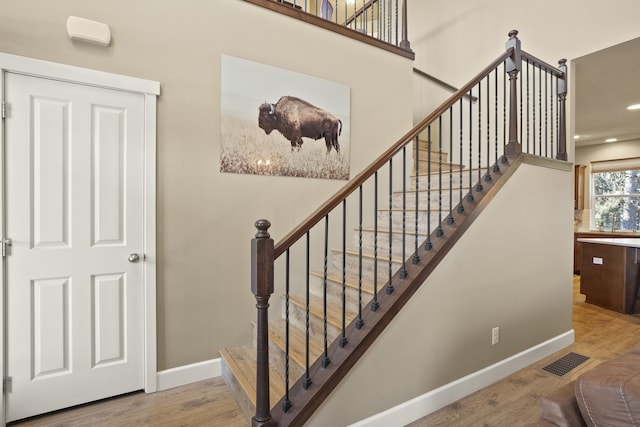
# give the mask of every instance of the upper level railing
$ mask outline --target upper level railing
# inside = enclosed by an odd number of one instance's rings
[[[252,242],[252,289],[257,301],[257,385],[255,425],[302,425],[366,349],[391,319],[398,308],[390,309],[396,295],[402,295],[408,283],[423,283],[429,263],[466,214],[464,209],[483,197],[483,192],[500,173],[500,165],[524,152],[546,158],[567,160],[565,105],[567,90],[567,69],[565,60],[556,68],[521,50],[516,31],[511,31],[505,52],[405,135],[275,245],[268,232],[269,221],[260,219],[256,224],[258,232]],[[279,405],[270,410],[269,385],[268,307],[270,295],[275,292],[284,294],[281,311],[285,321],[284,396]],[[296,322],[307,344],[299,379],[290,377],[290,325]],[[295,315],[289,312],[295,294],[301,294],[302,313]],[[334,322],[329,321],[328,298],[338,305]],[[314,288],[309,282],[314,268],[321,285]],[[328,296],[331,280],[336,283],[338,295]],[[316,327],[309,324],[313,312],[321,319]],[[348,229],[357,234],[351,245],[347,245]],[[318,354],[312,354],[309,343],[315,340]]]
[[[244,0],[249,2],[330,30],[401,55],[413,59],[414,55],[410,48],[410,43],[407,36],[407,9],[406,0]]]

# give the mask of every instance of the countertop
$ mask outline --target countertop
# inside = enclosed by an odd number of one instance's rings
[[[620,246],[636,248],[640,248],[640,238],[579,238],[577,242],[603,244],[607,245]]]
[[[613,231],[615,232],[605,230],[601,231],[597,230],[574,230],[574,234],[579,235],[584,235],[595,236],[604,235],[608,237],[612,236],[631,237],[640,237],[640,232],[626,231]]]

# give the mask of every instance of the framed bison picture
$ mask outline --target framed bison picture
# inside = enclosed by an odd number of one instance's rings
[[[222,59],[221,104],[221,172],[345,180],[349,180],[350,126],[350,88],[342,84],[279,68],[225,55]]]

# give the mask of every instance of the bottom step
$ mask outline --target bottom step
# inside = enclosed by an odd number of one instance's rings
[[[247,420],[250,422],[255,413],[256,395],[256,348],[252,346],[246,346],[220,350],[222,376],[225,382],[231,390]],[[284,380],[279,372],[270,367],[270,406],[272,407],[281,399],[284,394]]]

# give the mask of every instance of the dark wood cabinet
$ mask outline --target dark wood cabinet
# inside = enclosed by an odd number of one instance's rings
[[[640,237],[639,233],[619,232],[613,233],[609,232],[588,231],[584,232],[574,232],[574,274],[581,274],[581,251],[582,243],[578,241],[578,239],[589,238],[619,238]]]
[[[581,265],[580,292],[586,296],[586,302],[594,304],[622,313],[630,313],[635,302],[638,281],[640,249],[635,247],[631,247],[598,243],[579,242],[581,246]],[[636,308],[640,310],[640,305]]]

